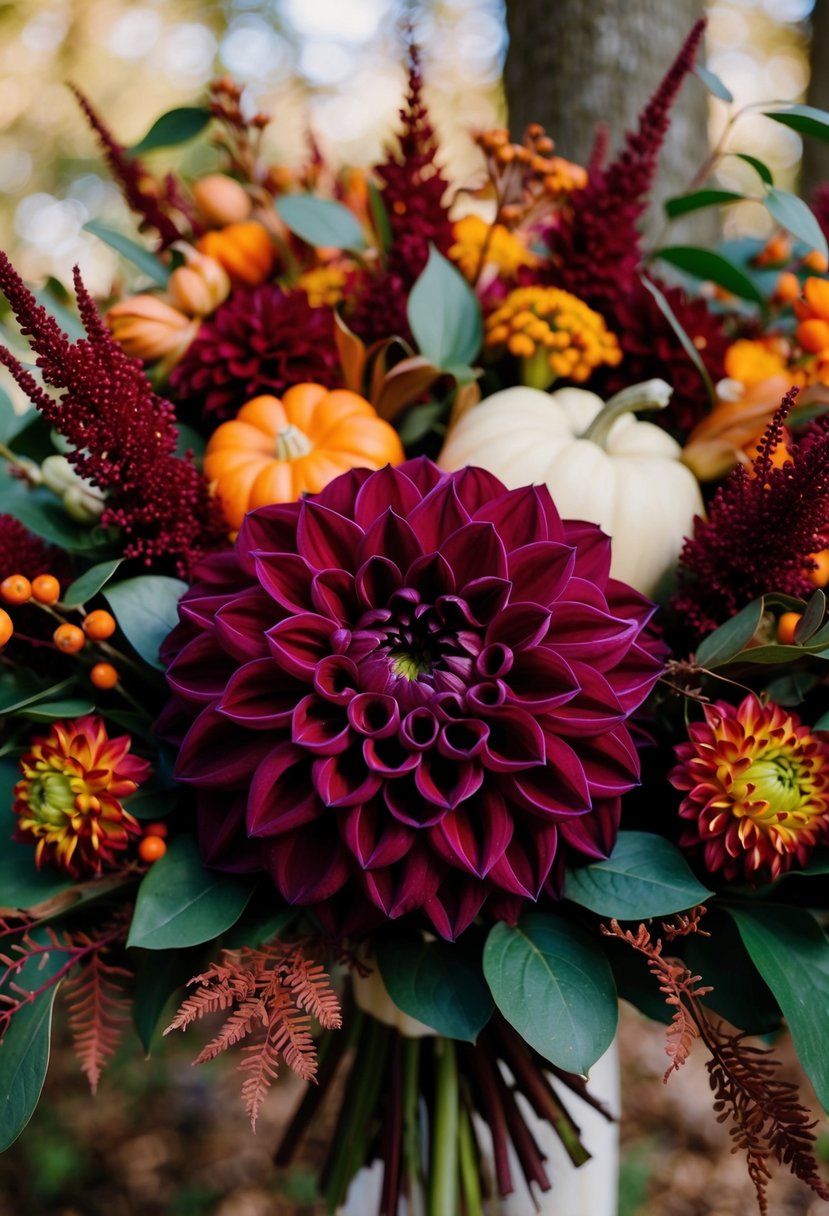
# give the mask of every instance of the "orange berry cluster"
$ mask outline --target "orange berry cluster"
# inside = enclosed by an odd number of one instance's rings
[[[555,144],[539,123],[528,125],[522,144],[512,143],[507,129],[498,128],[478,133],[474,138],[486,158],[488,172],[499,206],[496,221],[511,230],[548,209],[569,193],[586,185],[588,172],[582,167],[553,154]]]
[[[166,824],[162,822],[150,822],[144,829],[144,835],[138,846],[138,852],[140,859],[146,863],[150,864],[164,856],[167,850],[166,839],[168,832]]]
[[[578,382],[584,382],[598,365],[617,366],[622,356],[617,339],[607,328],[602,317],[576,297],[557,288],[528,287],[515,289],[486,320],[486,347],[496,349],[506,347],[510,354],[523,360],[531,360],[539,354],[549,367],[549,378],[562,377]]]
[[[84,616],[80,626],[64,621],[57,625],[52,635],[53,644],[61,652],[69,655],[79,653],[88,641],[104,641],[113,635],[117,627],[115,619],[108,611],[98,609]],[[20,606],[33,602],[49,609],[59,603],[61,589],[58,579],[50,574],[41,574],[31,581],[22,574],[16,573],[8,576],[0,582],[0,599],[11,606]],[[119,672],[110,662],[97,662],[89,672],[91,684],[102,690],[112,689],[119,681]],[[14,634],[14,625],[11,615],[0,607],[0,649],[5,646]]]

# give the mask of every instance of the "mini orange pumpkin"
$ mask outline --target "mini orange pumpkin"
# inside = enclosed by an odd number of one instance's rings
[[[230,528],[238,529],[246,512],[259,506],[295,500],[305,493],[316,493],[341,473],[356,467],[375,469],[402,461],[404,454],[397,432],[379,416],[368,401],[349,390],[329,390],[317,384],[305,383],[288,388],[282,399],[271,396],[258,396],[244,405],[235,419],[221,424],[208,441],[204,464],[205,476],[213,482]]]
[[[270,236],[264,227],[255,221],[246,221],[230,224],[221,229],[208,232],[197,241],[196,246],[199,252],[212,258],[222,266],[234,282],[248,286],[256,286],[264,282],[272,272],[275,262],[275,250]]]

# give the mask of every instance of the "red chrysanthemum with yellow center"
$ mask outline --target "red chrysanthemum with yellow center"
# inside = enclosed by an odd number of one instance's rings
[[[751,694],[737,707],[721,702],[704,707],[705,721],[689,727],[689,741],[675,748],[679,763],[669,775],[674,788],[688,791],[678,812],[693,823],[680,840],[681,845],[702,849],[706,869],[732,880],[740,875],[775,878],[796,864],[804,865],[815,846],[829,842],[829,743],[800,722],[797,716],[772,703],[764,705]]]
[[[14,810],[18,818],[17,839],[36,843],[37,867],[49,862],[76,878],[97,874],[115,862],[115,853],[126,848],[131,837],[140,835],[140,826],[122,803],[151,772],[148,762],[130,754],[131,737],[109,738],[103,720],[89,715],[67,723],[55,722],[48,736],[35,739],[30,752],[21,758],[22,779],[14,788]]]

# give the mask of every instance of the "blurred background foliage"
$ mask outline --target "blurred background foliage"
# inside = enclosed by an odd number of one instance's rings
[[[77,82],[125,145],[137,141],[160,112],[199,99],[209,78],[227,72],[248,86],[252,107],[273,114],[266,145],[274,163],[301,161],[309,128],[334,162],[366,164],[378,155],[393,128],[403,86],[399,24],[408,14],[423,48],[428,99],[441,137],[444,162],[457,183],[476,173],[477,157],[469,129],[504,121],[504,104],[500,78],[506,47],[504,0],[185,0],[8,0],[0,5],[0,246],[12,251],[24,275],[35,282],[51,275],[66,283],[77,261],[94,292],[107,294],[117,268],[115,255],[81,228],[92,217],[132,230],[132,223],[101,162],[96,143],[64,82]],[[801,100],[809,81],[809,45],[813,0],[713,0],[708,5],[708,66],[726,81],[738,105],[769,99]],[[736,126],[736,146],[767,161],[782,185],[793,186],[801,153],[799,136],[757,114],[746,114]],[[154,154],[154,167],[182,165],[187,173],[209,166],[210,150],[202,140],[182,151]],[[746,202],[725,217],[727,235],[764,231],[769,217],[759,205]],[[719,177],[726,188],[750,187],[751,169],[731,159]],[[725,122],[726,106],[711,100],[711,129],[716,139]]]

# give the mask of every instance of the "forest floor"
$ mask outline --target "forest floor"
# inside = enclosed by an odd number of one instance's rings
[[[321,1216],[324,1208],[315,1201],[313,1174],[307,1164],[275,1177],[270,1154],[302,1088],[291,1076],[281,1081],[265,1105],[255,1136],[251,1134],[238,1096],[240,1078],[227,1060],[193,1070],[189,1061],[199,1048],[195,1038],[169,1041],[147,1063],[138,1055],[120,1055],[91,1100],[68,1045],[60,1044],[54,1052],[41,1107],[19,1141],[0,1160],[0,1216]],[[619,1216],[751,1216],[758,1209],[741,1154],[731,1155],[729,1134],[713,1113],[702,1049],[698,1046],[681,1073],[661,1084],[666,1062],[663,1031],[624,1006],[620,1037],[623,1064],[622,1167]],[[829,1207],[778,1168],[770,1190],[769,1216],[827,1216]],[[829,1176],[829,1120],[818,1124],[818,1149],[825,1175]],[[776,1047],[791,1079],[801,1079],[790,1044],[784,1039]],[[321,1149],[326,1129],[324,1120],[314,1127],[308,1157]]]

